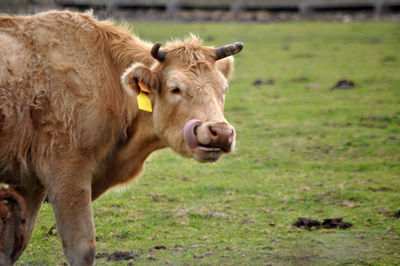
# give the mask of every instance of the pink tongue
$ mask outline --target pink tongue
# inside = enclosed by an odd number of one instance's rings
[[[183,137],[186,143],[189,147],[194,148],[198,146],[198,142],[195,135],[194,130],[195,126],[200,125],[201,123],[201,121],[197,119],[191,119],[193,120],[189,120],[185,125],[183,129]]]

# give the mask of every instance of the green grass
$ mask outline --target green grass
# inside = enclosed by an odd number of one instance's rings
[[[107,262],[105,258],[96,259],[96,265],[126,265],[130,262],[137,264],[208,265],[264,265],[269,262],[278,265],[382,265],[400,263],[400,219],[391,216],[400,206],[400,25],[393,23],[335,23],[303,22],[275,24],[200,24],[134,23],[134,29],[143,38],[153,41],[167,41],[171,36],[182,37],[191,32],[199,34],[207,45],[221,45],[238,41],[245,42],[245,50],[236,57],[236,71],[227,96],[226,116],[237,130],[237,152],[223,158],[215,164],[200,164],[192,160],[181,158],[170,150],[155,153],[146,164],[146,171],[139,182],[121,190],[112,190],[94,203],[94,214],[96,227],[97,253],[112,253],[116,251],[131,251],[140,255],[134,260],[119,262]],[[44,204],[29,245],[18,264],[52,265],[65,263],[58,234],[52,235],[47,233],[55,222],[50,205]],[[348,230],[323,229],[311,231],[291,227],[299,216],[321,220],[325,218],[340,217],[354,225]],[[356,87],[348,90],[330,90],[337,81],[345,78],[355,81]],[[274,80],[274,85],[253,86],[255,79]],[[166,250],[153,250],[156,245],[164,245]]]

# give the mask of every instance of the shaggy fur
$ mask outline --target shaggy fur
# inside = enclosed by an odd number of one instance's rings
[[[161,63],[154,60],[150,55],[151,45],[106,21],[98,21],[89,13],[80,13],[52,11],[31,16],[0,16],[0,181],[12,185],[27,203],[27,222],[23,248],[30,237],[40,205],[47,194],[53,207],[65,254],[72,265],[89,265],[93,263],[95,248],[91,202],[111,187],[131,180],[140,174],[145,160],[151,152],[169,146],[182,155],[202,160],[201,156],[190,151],[182,138],[182,129],[187,121],[194,118],[201,120],[203,129],[216,122],[233,131],[223,116],[224,95],[227,85],[226,79],[230,74],[233,62],[230,58],[216,62],[214,47],[204,47],[195,35],[183,41],[173,41],[163,48],[167,55],[165,62]],[[150,96],[154,111],[150,113],[138,110],[136,96],[139,91],[138,81],[142,82],[154,91]],[[179,93],[171,94],[171,84],[180,88]],[[21,251],[12,258],[13,263],[19,256]],[[210,142],[209,137],[205,135],[201,139]]]

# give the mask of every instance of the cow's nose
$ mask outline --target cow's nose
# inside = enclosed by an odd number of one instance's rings
[[[209,128],[209,135],[211,140],[211,144],[213,147],[217,147],[222,149],[225,151],[230,151],[232,144],[234,140],[234,131],[231,127],[216,125],[209,125],[208,130]]]

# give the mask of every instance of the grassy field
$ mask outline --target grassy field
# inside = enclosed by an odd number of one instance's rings
[[[200,164],[192,160],[181,158],[170,150],[155,153],[146,164],[146,170],[140,181],[122,189],[109,192],[94,203],[97,246],[97,253],[105,255],[120,251],[130,251],[136,258],[125,261],[107,261],[107,257],[96,259],[96,265],[152,264],[157,265],[347,265],[374,265],[395,264],[400,262],[400,219],[392,216],[400,207],[400,25],[387,23],[335,23],[304,22],[275,24],[200,24],[134,23],[134,29],[141,37],[153,41],[167,41],[171,36],[182,37],[191,32],[199,34],[207,45],[221,45],[238,41],[245,42],[245,49],[236,58],[236,71],[227,96],[226,116],[237,130],[237,152],[223,158],[215,164]],[[52,228],[55,222],[50,205],[44,203],[30,244],[17,264],[52,265],[64,263],[59,236]],[[345,230],[337,229],[307,230],[291,226],[300,216],[320,220],[342,216],[345,221],[353,223],[353,227]],[[353,89],[331,89],[340,79],[348,79],[356,83]]]

